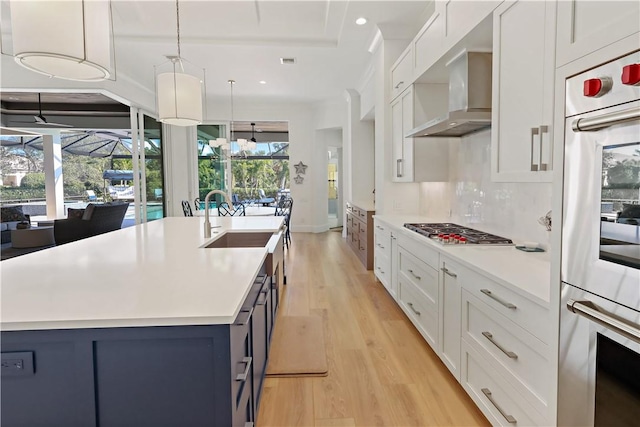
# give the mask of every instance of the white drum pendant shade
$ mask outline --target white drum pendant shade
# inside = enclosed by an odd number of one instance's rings
[[[112,55],[111,36],[111,16],[109,2],[101,0],[83,1],[78,0],[66,1],[35,1],[13,0],[10,3],[13,46],[13,52],[16,62],[29,69],[50,76],[69,80],[90,81],[99,81],[110,77]]]
[[[173,72],[166,72],[157,75],[157,99],[159,120],[164,123],[180,126],[193,126],[201,123],[203,118],[202,95],[202,91],[200,79],[188,74]]]

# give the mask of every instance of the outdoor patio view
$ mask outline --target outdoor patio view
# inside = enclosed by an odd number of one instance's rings
[[[288,142],[255,142],[255,148],[249,149],[244,149],[235,141],[231,142],[229,149],[224,149],[220,147],[211,147],[208,142],[225,135],[225,125],[204,125],[198,127],[198,137],[199,198],[202,203],[207,193],[213,189],[219,189],[227,191],[227,182],[225,178],[228,168],[227,163],[230,157],[231,163],[231,191],[235,199],[248,204],[262,204],[261,201],[272,200],[278,200],[281,195],[288,196],[290,183],[289,166]],[[262,139],[269,139],[270,134],[262,133]]]
[[[76,129],[61,133],[63,186],[66,213],[67,208],[84,208],[89,202],[102,203],[121,200],[131,203],[124,225],[131,225],[135,216],[133,204],[135,188],[134,183],[131,139],[129,130],[111,130],[93,131]],[[17,137],[3,136],[0,148],[0,173],[2,177],[2,186],[0,186],[0,201],[2,205],[22,205],[24,213],[37,217],[46,217],[45,163],[42,137]],[[146,204],[147,220],[163,218],[163,189],[162,152],[160,126],[154,121],[145,116],[145,144]]]

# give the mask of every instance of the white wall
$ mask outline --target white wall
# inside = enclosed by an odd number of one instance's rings
[[[449,219],[453,222],[496,234],[509,238],[517,242],[532,241],[538,242],[548,247],[550,235],[542,225],[538,224],[537,219],[552,209],[552,183],[499,183],[491,181],[491,131],[489,130],[460,138],[458,154],[451,158],[456,164],[457,174],[447,183],[420,183],[420,214],[437,219]]]

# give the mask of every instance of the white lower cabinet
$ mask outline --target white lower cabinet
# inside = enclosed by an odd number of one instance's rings
[[[439,345],[438,352],[441,359],[457,380],[460,381],[460,332],[461,319],[460,315],[461,299],[461,295],[460,282],[464,277],[466,269],[450,258],[441,255],[439,278],[439,293],[440,297],[439,302]]]
[[[392,292],[392,272],[391,259],[392,255],[391,232],[388,226],[374,219],[374,272],[376,276],[388,291],[395,297],[395,291]]]
[[[462,338],[491,364],[494,369],[502,374],[508,383],[522,395],[527,402],[541,414],[545,414],[549,408],[547,398],[552,378],[548,374],[550,364],[547,345],[475,297],[466,290],[462,290],[462,301],[463,305],[462,320],[463,327]]]
[[[423,337],[493,425],[516,426],[545,426],[553,424],[552,406],[549,399],[556,380],[552,377],[554,358],[550,351],[551,315],[548,307],[514,286],[494,280],[484,271],[472,266],[464,258],[465,248],[460,248],[460,259],[455,251],[444,250],[420,237],[416,238],[400,226],[392,226],[376,219],[376,275]]]
[[[398,238],[398,271],[397,275],[399,294],[398,302],[400,306],[436,353],[438,352],[438,340],[439,329],[438,325],[439,297],[438,252],[401,235]]]
[[[551,424],[538,414],[525,400],[482,356],[463,340],[462,343],[461,384],[482,412],[494,426],[545,426]]]

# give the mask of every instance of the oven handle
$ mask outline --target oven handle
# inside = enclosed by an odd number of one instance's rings
[[[573,121],[572,128],[574,132],[587,131],[593,131],[612,126],[619,123],[640,119],[640,108],[636,107],[616,112],[603,114],[601,115],[589,118],[583,118]]]
[[[583,301],[577,301],[570,299],[567,303],[567,310],[585,317],[601,325],[613,330],[617,333],[635,342],[640,344],[640,326],[638,325],[628,323],[614,317],[610,314],[599,308],[593,303],[587,300]]]

